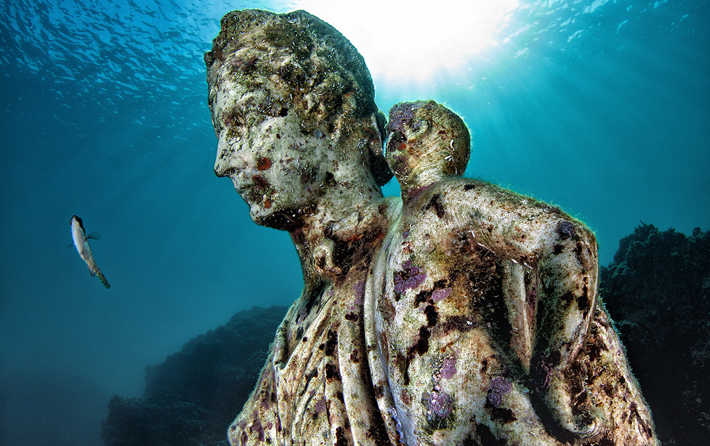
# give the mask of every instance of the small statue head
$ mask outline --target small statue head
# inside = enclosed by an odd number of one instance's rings
[[[464,174],[470,155],[470,134],[462,119],[457,114],[432,100],[400,103],[390,109],[389,122],[387,126],[388,136],[386,145],[387,161],[399,182],[402,190],[402,198],[406,201],[423,189],[444,178],[460,176]]]
[[[232,11],[222,18],[220,34],[214,39],[212,50],[205,55],[212,121],[219,140],[217,157],[214,168],[216,175],[230,177],[236,189],[249,206],[252,219],[258,224],[288,230],[298,227],[307,213],[320,206],[333,205],[334,201],[324,204],[322,198],[334,188],[348,189],[365,188],[363,194],[368,195],[391,178],[382,150],[382,127],[374,100],[374,86],[364,60],[351,43],[330,25],[303,11],[280,14],[257,10]]]

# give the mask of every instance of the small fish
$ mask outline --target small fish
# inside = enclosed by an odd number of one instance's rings
[[[71,219],[71,226],[73,243],[81,257],[86,263],[90,272],[91,276],[97,276],[103,285],[108,289],[110,285],[101,271],[95,261],[88,242],[88,239],[100,239],[100,234],[93,232],[87,236],[85,232],[81,218],[75,215],[73,215]]]

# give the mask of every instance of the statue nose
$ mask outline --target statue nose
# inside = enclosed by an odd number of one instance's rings
[[[238,164],[242,164],[240,157],[235,156],[236,148],[232,145],[228,143],[224,137],[220,137],[218,145],[216,158],[214,166],[214,172],[219,177],[226,177],[236,171],[241,166]]]

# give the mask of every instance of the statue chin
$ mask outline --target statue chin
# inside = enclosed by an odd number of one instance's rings
[[[273,229],[291,232],[304,224],[303,223],[299,216],[300,211],[279,210],[267,209],[265,208],[263,203],[250,204],[250,216],[253,222],[261,226],[268,227]]]

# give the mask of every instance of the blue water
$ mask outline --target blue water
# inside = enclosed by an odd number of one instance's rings
[[[211,173],[216,144],[206,104],[206,85],[202,57],[217,32],[221,16],[233,8],[256,7],[289,11],[295,2],[183,1],[2,0],[0,7],[0,247],[0,445],[100,445],[100,423],[111,395],[138,396],[143,392],[144,366],[160,362],[192,337],[226,322],[234,312],[256,305],[288,305],[298,296],[301,285],[299,262],[287,234],[255,226],[230,182]],[[586,222],[599,236],[601,263],[610,263],[619,241],[641,221],[687,233],[695,227],[710,228],[710,11],[705,1],[548,0],[522,3],[500,30],[499,44],[478,54],[456,70],[442,69],[426,82],[375,76],[378,106],[386,112],[394,102],[432,97],[460,113],[473,132],[474,148],[467,173],[556,204]],[[104,237],[92,243],[95,257],[113,288],[106,290],[90,275],[74,249],[65,248],[71,241],[69,221],[73,213],[83,218],[87,232],[99,231]],[[395,52],[406,39],[386,44]],[[397,185],[388,185],[387,193],[397,194]],[[392,16],[393,26],[406,26]]]

